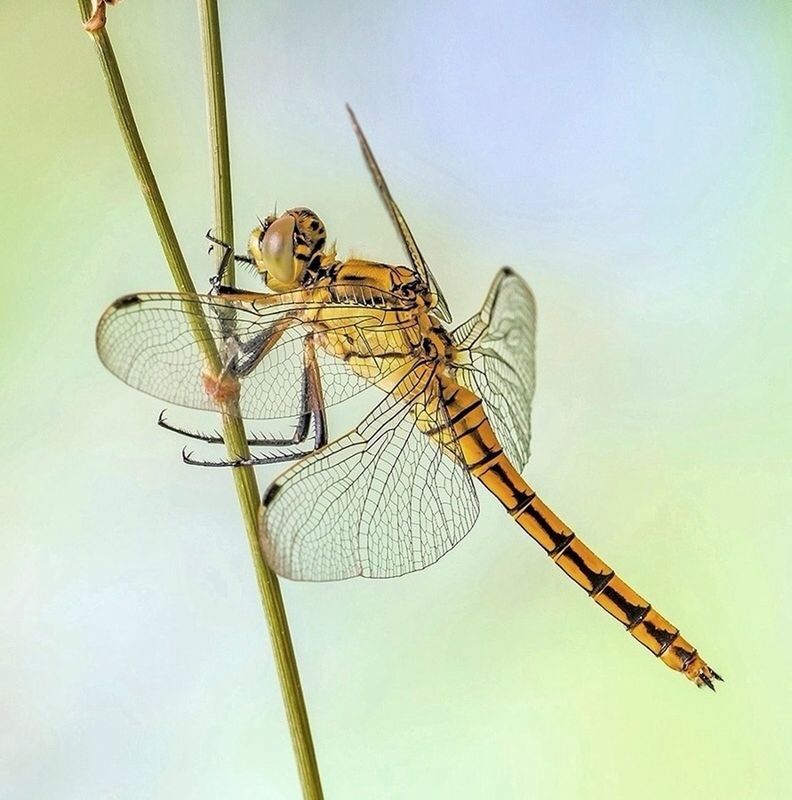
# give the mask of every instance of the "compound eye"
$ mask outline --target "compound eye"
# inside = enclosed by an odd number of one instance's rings
[[[261,260],[266,270],[278,281],[288,284],[293,282],[296,276],[294,257],[294,242],[295,220],[291,215],[284,215],[272,223],[260,234],[260,246]]]

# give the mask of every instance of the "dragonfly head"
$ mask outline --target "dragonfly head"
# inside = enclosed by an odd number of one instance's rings
[[[270,288],[277,292],[298,287],[306,271],[313,261],[321,256],[326,240],[325,228],[320,218],[312,211],[306,208],[295,208],[285,212],[277,218],[270,216],[252,231],[248,243],[248,252]]]

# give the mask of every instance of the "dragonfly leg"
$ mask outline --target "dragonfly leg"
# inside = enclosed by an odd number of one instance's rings
[[[222,257],[216,274],[210,278],[211,291],[218,293],[234,293],[234,287],[224,286],[222,282],[224,275],[232,260],[236,262],[251,265],[255,263],[253,259],[248,256],[239,255],[234,253],[231,245],[214,236],[210,228],[205,237],[214,245],[221,247],[223,251]]]
[[[321,377],[317,360],[315,346],[312,336],[308,336],[304,341],[305,375],[305,397],[314,419],[314,449],[319,449],[327,444],[328,440],[326,411],[321,384]]]
[[[301,396],[303,409],[293,435],[289,438],[255,437],[247,439],[247,444],[252,446],[275,447],[284,447],[284,451],[263,455],[251,455],[243,458],[214,461],[196,459],[190,451],[183,450],[183,459],[185,463],[198,466],[233,467],[265,465],[296,460],[324,446],[328,440],[326,412],[321,386],[321,380],[312,336],[307,336],[304,341],[304,366]],[[198,434],[175,427],[166,422],[161,414],[158,423],[163,428],[210,443],[223,443],[223,439],[218,432],[213,435]],[[307,441],[313,419],[314,437],[313,446],[306,450],[297,446]]]
[[[166,420],[166,411],[164,408],[160,413],[157,421],[157,425],[166,430],[176,433],[185,437],[195,439],[212,444],[223,444],[224,440],[218,431],[215,431],[211,434],[204,433],[197,431],[192,431],[173,425]]]
[[[231,467],[258,466],[282,463],[299,459],[308,454],[306,451],[296,448],[294,450],[265,456],[252,455],[245,458],[223,460],[215,461],[198,459],[189,451],[185,448],[182,454],[182,458],[185,464],[204,467]]]
[[[194,431],[174,425],[167,420],[163,409],[157,421],[159,427],[182,436],[202,441],[208,444],[224,444],[225,440],[217,429],[211,433],[206,433],[199,431]],[[246,443],[251,446],[285,446],[302,443],[307,437],[307,433],[301,438],[296,434],[288,438],[277,438],[261,436],[250,436],[246,439]],[[302,421],[302,417],[298,425],[298,431]]]

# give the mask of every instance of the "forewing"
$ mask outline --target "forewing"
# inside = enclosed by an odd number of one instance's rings
[[[526,282],[509,268],[503,268],[495,279],[480,312],[454,330],[452,337],[461,353],[461,363],[456,375],[457,380],[479,396],[483,401],[489,419],[506,454],[517,469],[524,468],[530,455],[531,405],[535,388],[535,356],[536,310],[534,298]]]
[[[449,308],[436,280],[423,256],[411,231],[401,211],[392,196],[376,159],[351,107],[347,105],[348,112],[365,161],[384,204],[392,220],[400,235],[406,252],[419,276],[423,279],[431,292],[435,295],[437,304],[435,310],[440,319],[447,323],[451,323],[451,316]]]
[[[227,296],[185,295],[174,293],[131,295],[116,301],[105,313],[98,324],[96,337],[99,356],[106,367],[127,384],[169,403],[195,409],[218,411],[217,401],[207,390],[206,378],[213,375],[200,345],[208,341],[219,352],[220,362],[226,369],[227,392],[238,395],[238,407],[241,417],[260,420],[292,417],[300,415],[304,337],[315,332],[315,327],[302,318],[316,307],[302,299],[304,293],[285,294],[282,301],[265,294],[266,302]],[[366,380],[352,372],[343,361],[319,350],[318,355],[325,405],[331,406],[371,386],[401,365],[397,359],[379,359],[373,351]],[[345,305],[323,304],[323,331],[334,337],[360,337],[360,329],[375,324],[381,311]],[[401,323],[405,328],[416,324],[408,319]]]
[[[465,536],[478,515],[478,502],[471,478],[454,443],[445,447],[422,431],[429,429],[447,430],[449,421],[444,408],[435,404],[431,413],[426,406],[433,379],[426,380],[415,370],[355,430],[302,460],[277,479],[263,498],[259,531],[268,561],[278,574],[297,580],[338,580],[355,576],[392,577],[419,570],[435,562]]]

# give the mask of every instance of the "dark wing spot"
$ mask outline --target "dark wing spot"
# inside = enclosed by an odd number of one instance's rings
[[[262,501],[262,505],[266,507],[273,500],[280,490],[281,487],[279,483],[276,481],[268,488],[263,497]]]
[[[141,303],[141,297],[137,294],[129,294],[121,297],[114,301],[111,308],[118,309]]]

